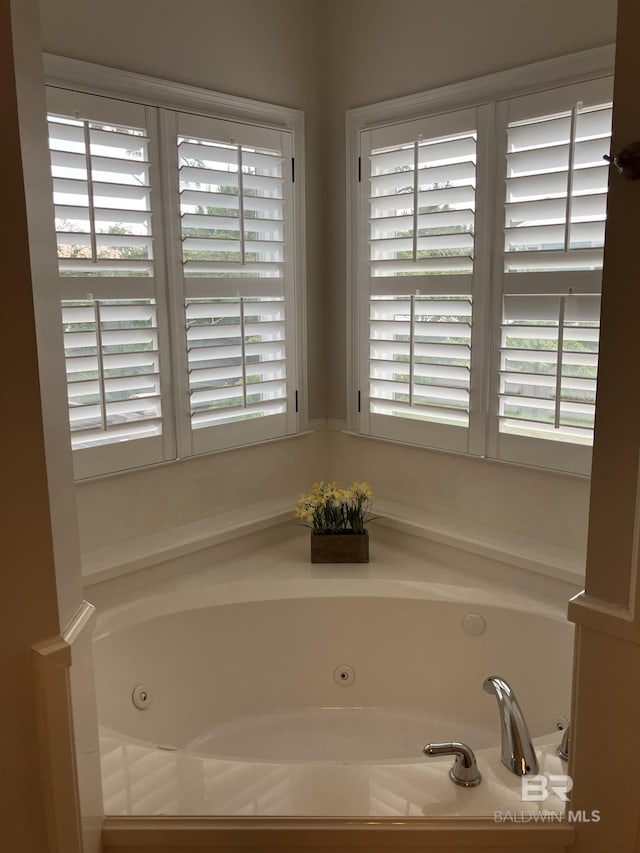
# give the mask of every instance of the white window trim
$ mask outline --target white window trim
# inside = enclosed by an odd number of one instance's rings
[[[296,338],[290,364],[295,374],[297,430],[277,439],[291,437],[308,430],[307,358],[306,335],[306,273],[304,115],[303,111],[187,85],[61,56],[45,53],[43,59],[46,85],[109,98],[118,98],[147,106],[248,123],[252,125],[292,132],[295,167],[295,191],[292,202],[295,231],[293,246],[293,278],[296,283],[293,309],[295,317]],[[109,477],[148,466],[134,466],[88,478]],[[167,413],[175,407],[174,387],[165,389],[164,396],[172,398]],[[170,464],[185,458],[178,449],[176,456],[154,464]],[[232,447],[219,450],[205,451],[202,455],[236,449]],[[255,440],[255,444],[270,442],[273,438],[266,437]],[[65,400],[61,400],[61,405],[67,418]],[[171,363],[171,374],[174,375],[175,359]],[[175,387],[175,376],[171,384]]]
[[[347,280],[348,284],[347,323],[347,431],[360,435],[359,395],[363,361],[369,354],[364,351],[365,331],[368,314],[363,307],[365,303],[363,282],[358,277],[363,269],[358,238],[358,211],[360,163],[360,135],[363,130],[444,112],[482,106],[499,101],[614,74],[615,45],[607,45],[414,94],[349,110],[346,114],[347,240]],[[496,325],[494,293],[479,305],[474,303],[474,313],[479,307],[482,315],[474,318],[474,325],[478,325],[484,351],[482,377],[483,408],[487,409],[489,392],[493,385],[488,342]],[[491,251],[493,227],[483,229],[482,252]],[[488,420],[489,412],[485,412],[484,439],[491,449],[494,445]],[[493,184],[495,157],[489,156],[491,173],[486,179]],[[504,460],[505,464],[522,464],[525,468],[533,465],[512,460]],[[556,469],[540,460],[540,467]],[[468,453],[478,452],[479,448],[470,446]],[[495,456],[490,456],[491,462],[503,462]],[[430,448],[436,452],[460,452]],[[480,440],[470,435],[470,441],[476,443]],[[573,447],[567,444],[570,455]],[[478,458],[485,458],[480,450]]]

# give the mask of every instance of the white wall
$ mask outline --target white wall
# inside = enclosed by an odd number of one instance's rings
[[[570,561],[585,551],[586,545],[589,492],[587,479],[452,454],[448,454],[331,432],[329,440],[330,453],[327,478],[343,480],[347,482],[368,480],[374,485],[376,494],[387,500],[424,511],[423,522],[453,527],[460,536],[481,536],[489,541],[505,539],[505,546],[519,544],[536,552],[535,541],[541,544],[539,556],[541,560],[555,550],[559,560]]]
[[[292,507],[299,493],[309,489],[310,482],[323,477],[325,434],[318,432],[255,446],[198,457],[84,483],[78,485],[78,510],[82,551],[87,552],[246,506],[268,501],[291,500]]]
[[[133,3],[126,0],[41,0],[44,46],[47,51],[303,109],[306,117],[309,358],[310,417],[345,418],[346,315],[344,115],[348,108],[438,86],[573,51],[614,42],[616,0],[322,0],[137,0]],[[314,478],[369,478],[382,496],[399,501],[404,493],[416,506],[471,523],[580,550],[584,548],[589,486],[585,480],[354,438],[331,436],[325,441],[300,439],[162,466],[77,486],[83,551],[141,534],[273,497],[295,496]]]

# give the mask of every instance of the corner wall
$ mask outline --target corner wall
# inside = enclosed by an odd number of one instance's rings
[[[616,0],[482,0],[257,0],[187,0],[179,6],[169,0],[113,0],[107,5],[80,0],[41,0],[44,47],[47,51],[302,109],[306,119],[308,288],[307,296],[310,417],[345,418],[346,370],[345,109],[614,41]],[[371,479],[381,497],[401,503],[403,495],[416,507],[458,523],[584,552],[589,484],[588,480],[335,434],[325,438],[306,437],[192,459],[77,485],[82,550],[87,551],[273,497],[294,497],[314,479]]]
[[[331,176],[325,208],[325,241],[332,248],[328,256],[329,313],[332,321],[327,330],[327,417],[343,420],[355,402],[346,399],[345,386],[347,335],[345,111],[351,108],[430,89],[560,55],[615,42],[617,0],[518,0],[440,0],[345,0],[327,3],[328,50],[323,55],[326,173]],[[331,438],[336,455],[331,477],[369,479],[386,499],[407,503],[468,528],[511,537],[522,537],[585,555],[589,480],[468,457],[337,435]]]

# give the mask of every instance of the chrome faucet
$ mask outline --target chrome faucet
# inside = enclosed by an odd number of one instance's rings
[[[483,687],[485,692],[496,695],[499,707],[501,728],[501,756],[503,764],[513,773],[518,776],[531,775],[538,775],[538,761],[531,740],[530,734],[521,709],[513,691],[505,680],[497,676],[491,676],[484,680]]]

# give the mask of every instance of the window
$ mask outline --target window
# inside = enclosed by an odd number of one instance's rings
[[[302,240],[296,229],[302,202],[301,187],[293,181],[299,120],[297,112],[273,107],[275,119],[268,121],[269,105],[261,105],[253,122],[247,120],[247,102],[224,97],[224,112],[242,111],[243,121],[204,114],[199,93],[198,114],[60,88],[48,87],[48,122],[58,256],[58,282],[64,335],[69,417],[77,476],[90,476],[288,435],[298,431],[298,361]]]
[[[180,272],[184,294],[186,343],[183,375],[187,376],[192,449],[195,453],[284,434],[295,430],[295,388],[288,367],[287,353],[295,340],[293,279],[286,241],[293,230],[291,165],[292,155],[290,133],[179,113],[165,117],[168,132],[176,140],[178,163],[178,215],[172,221],[181,225],[175,240],[181,243]]]
[[[163,261],[157,144],[154,134],[155,111],[141,105],[57,89],[48,89],[48,121],[59,273],[58,286],[61,302],[71,435],[76,471],[85,475],[162,461],[173,453],[171,429],[166,427],[171,415],[171,403],[167,400],[170,378],[163,373],[169,362],[165,267]]]
[[[385,436],[390,432],[410,438],[423,433],[453,449],[466,447],[466,429],[469,424],[469,406],[476,166],[476,116],[474,110],[450,116],[371,131],[364,135],[363,145],[369,165],[368,196],[369,264],[369,355],[368,395],[371,433]]]
[[[352,149],[359,165],[354,180],[351,258],[354,286],[354,428],[365,434],[447,450],[570,471],[588,472],[594,424],[600,293],[608,170],[602,156],[610,151],[612,78],[600,75],[583,83],[550,86],[544,63],[537,67],[547,86],[534,93],[527,75],[528,94],[511,96],[508,73],[472,83],[467,94],[462,88],[422,95],[425,108],[416,118],[421,95],[351,111]],[[485,93],[492,86],[501,97],[474,99],[474,86]]]
[[[603,257],[608,167],[602,156],[609,151],[612,112],[610,80],[599,80],[503,102],[498,108],[498,124],[506,127],[506,149],[499,163],[498,182],[503,181],[503,246],[497,245],[502,235],[496,234],[497,277],[503,283],[498,385],[498,448],[502,459],[582,469],[593,439],[598,350],[601,273]]]

